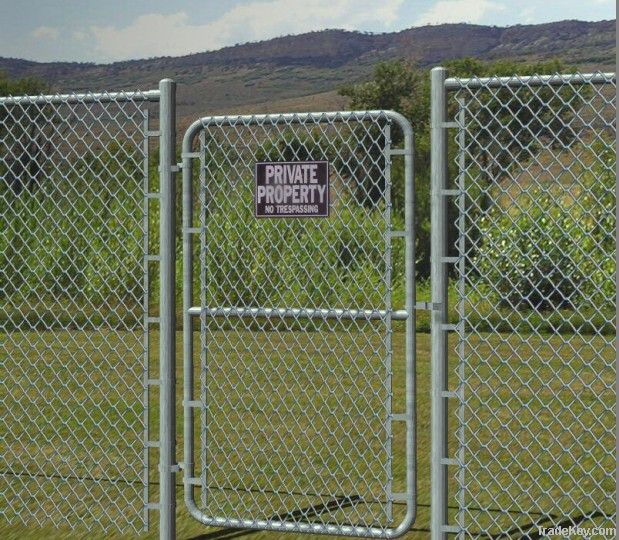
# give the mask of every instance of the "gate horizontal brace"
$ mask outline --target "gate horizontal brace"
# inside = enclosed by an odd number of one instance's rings
[[[448,525],[444,525],[441,527],[441,531],[445,533],[457,534],[461,532],[461,528],[457,526]]]
[[[171,172],[175,173],[180,171],[178,164],[173,164],[175,165],[170,165],[169,170]],[[159,166],[157,170],[160,174],[161,172],[161,167]]]
[[[440,258],[440,262],[444,264],[451,264],[459,262],[460,258],[461,257],[453,256],[445,256],[447,257],[442,257]]]
[[[457,391],[442,391],[440,395],[444,398],[453,398],[462,399],[462,393]]]
[[[160,510],[160,504],[158,503],[148,503],[144,506],[149,510]]]
[[[160,446],[160,442],[158,441],[147,441],[146,443],[146,447],[149,448],[159,448]]]
[[[389,499],[389,500],[394,501],[401,502],[405,502],[413,498],[406,493],[401,493],[395,492],[390,494]]]
[[[441,324],[440,326],[440,330],[449,332],[450,331],[457,331],[459,328],[459,324]]]
[[[407,421],[411,419],[409,415],[405,413],[396,413],[391,415],[391,419],[394,421]]]
[[[201,227],[184,227],[182,231],[187,234],[198,234],[202,231]]]
[[[200,478],[194,477],[190,477],[188,478],[184,478],[183,481],[184,484],[189,485],[202,486],[202,482]]]
[[[161,260],[161,256],[159,255],[146,255],[145,258],[148,261],[159,261]]]
[[[158,130],[147,130],[145,133],[146,137],[159,137],[160,135],[160,131]]]
[[[441,122],[440,125],[441,128],[458,128],[459,126],[459,124],[457,122],[453,121],[451,122]]]
[[[453,458],[441,458],[440,462],[441,462],[442,465],[452,466],[456,466],[460,465],[460,463],[457,459]]]
[[[186,152],[181,154],[181,158],[184,159],[189,159],[196,158],[196,159],[201,157],[201,153],[199,152]]]
[[[412,149],[401,149],[395,148],[397,149],[392,149],[387,151],[386,154],[389,155],[412,155]]]
[[[190,400],[188,401],[184,401],[183,404],[184,406],[192,408],[201,408],[205,405],[204,402],[197,400]]]
[[[439,191],[442,196],[458,196],[463,195],[464,191],[457,189],[443,189]]]
[[[409,313],[405,310],[395,310],[391,311],[381,310],[359,310],[299,308],[237,308],[233,307],[219,308],[210,308],[192,307],[188,309],[188,314],[192,316],[199,316],[203,314],[208,317],[240,317],[289,318],[302,319],[306,318],[313,319],[348,319],[378,320],[389,318],[393,320],[406,320]]]
[[[154,386],[161,385],[161,379],[148,379],[147,384],[150,386]]]
[[[161,193],[157,193],[159,192],[155,193],[146,193],[145,196],[148,199],[161,199]]]
[[[406,237],[408,233],[406,232],[408,231],[388,231],[388,236],[392,238],[395,237]]]
[[[160,324],[160,318],[158,317],[146,317],[145,321],[147,325],[150,324]]]

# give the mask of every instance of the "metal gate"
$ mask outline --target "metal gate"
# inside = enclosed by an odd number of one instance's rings
[[[435,68],[432,75],[433,229],[432,248],[434,316],[433,321],[433,425],[432,538],[441,539],[454,532],[460,538],[495,537],[541,538],[546,536],[615,538],[616,449],[616,312],[615,257],[616,253],[615,74],[564,75],[447,79],[444,68]],[[448,312],[448,268],[453,269],[452,311]],[[455,186],[447,184],[449,162],[454,164]],[[448,221],[448,200],[454,201],[455,224]],[[447,129],[456,129],[451,153],[448,148]],[[456,515],[448,516],[449,503],[455,503]]]
[[[182,160],[183,183],[184,443],[185,502],[195,519],[216,526],[382,537],[396,536],[407,531],[415,516],[415,342],[413,142],[411,127],[401,115],[388,111],[208,117],[195,122],[184,135]],[[305,163],[328,162],[329,217],[256,218],[256,163]],[[198,363],[194,364],[193,318],[199,321]]]

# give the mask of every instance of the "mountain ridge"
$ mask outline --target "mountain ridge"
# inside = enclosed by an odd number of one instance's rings
[[[175,57],[168,56],[103,64],[70,62],[41,62],[0,57],[0,70],[15,78],[34,76],[43,79],[51,85],[53,91],[120,90],[153,88],[162,77],[173,77],[179,84],[179,113],[183,116],[197,113],[230,111],[242,107],[250,113],[271,103],[277,111],[277,104],[319,95],[323,96],[325,106],[338,106],[344,102],[335,92],[343,84],[367,80],[376,62],[402,57],[412,61],[425,68],[449,59],[471,56],[486,60],[538,61],[556,58],[585,70],[606,69],[615,64],[615,20],[593,22],[568,20],[542,24],[501,27],[459,23],[416,27],[389,33],[367,33],[334,29],[323,30],[247,43]],[[297,106],[304,108],[302,99]]]

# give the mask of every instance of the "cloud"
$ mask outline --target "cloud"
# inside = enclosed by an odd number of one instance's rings
[[[530,24],[534,24],[539,18],[536,9],[532,6],[521,9],[520,16],[523,23]]]
[[[34,38],[45,40],[56,40],[60,35],[59,29],[53,27],[45,26],[39,26],[32,31],[31,34]]]
[[[266,39],[280,35],[300,33],[325,28],[337,28],[352,29],[368,26],[378,29],[387,28],[398,20],[400,8],[404,0],[315,0],[311,2],[304,0],[272,0],[262,1],[254,0],[249,3],[235,6],[216,19],[206,24],[194,24],[184,11],[166,15],[153,13],[139,16],[130,25],[120,28],[112,26],[91,26],[90,31],[94,39],[97,51],[109,60],[168,55],[179,55],[215,49],[236,43]]]
[[[438,0],[432,7],[422,14],[415,21],[415,25],[454,23],[464,22],[475,23],[481,22],[489,12],[505,10],[505,6],[499,3],[488,0]]]

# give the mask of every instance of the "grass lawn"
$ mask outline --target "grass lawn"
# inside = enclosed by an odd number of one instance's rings
[[[4,413],[0,430],[11,435],[0,438],[11,471],[37,471],[45,475],[47,462],[56,470],[103,477],[119,470],[130,470],[135,484],[59,480],[53,488],[50,481],[36,483],[22,477],[0,476],[0,539],[136,538],[139,534],[118,535],[100,532],[101,506],[112,520],[128,524],[140,511],[141,424],[140,407],[141,369],[118,360],[139,353],[141,337],[110,335],[99,342],[95,333],[49,333],[0,335],[0,352],[11,361],[0,364],[0,376],[11,384],[0,385],[0,403],[14,414]],[[614,370],[607,367],[605,360],[614,358],[614,351],[602,337],[531,337],[525,347],[517,337],[479,335],[465,346],[470,371],[467,375],[467,410],[496,406],[497,417],[481,412],[469,445],[474,451],[465,482],[471,491],[466,518],[473,518],[476,503],[487,508],[479,523],[490,523],[508,515],[512,522],[526,528],[534,512],[531,501],[523,501],[519,493],[541,487],[548,508],[567,507],[568,502],[548,499],[557,495],[550,476],[566,470],[571,474],[587,473],[575,511],[594,502],[614,507],[614,460],[599,445],[591,449],[580,435],[588,425],[605,444],[614,448],[614,416],[605,408],[613,397]],[[266,365],[269,369],[252,379],[251,400],[256,418],[266,412],[259,386],[277,389],[287,385],[287,365],[297,365],[298,353],[294,348],[279,356],[282,366],[266,364],[269,352],[281,346],[275,337],[246,332],[232,339],[222,339],[209,360],[221,369],[232,366],[239,339],[247,344],[247,354],[235,357],[245,366]],[[430,335],[417,335],[418,518],[405,539],[429,538],[430,464]],[[177,530],[179,539],[252,538],[302,538],[296,534],[208,529],[188,516],[185,510],[179,474]],[[14,511],[36,509],[37,516],[71,511],[68,504],[83,497],[88,489],[91,512],[82,504],[73,504],[87,524],[76,529],[50,526],[7,524],[7,518],[17,520]],[[393,411],[403,411],[403,333],[393,334]],[[301,390],[308,380],[292,380],[300,393],[286,396],[281,403],[315,410],[330,404],[328,393],[317,392],[311,403]],[[341,353],[352,346],[331,336],[324,343],[332,342],[333,376],[344,381],[355,365]],[[209,387],[211,395],[227,402],[226,410],[241,410],[248,396],[231,391],[233,381],[226,387]],[[178,332],[178,402],[177,406],[178,456],[182,461],[182,356],[182,334]],[[394,484],[404,477],[403,430],[394,430]],[[569,394],[585,404],[566,416],[564,401],[557,400],[563,380],[568,380]],[[254,459],[246,452],[229,448],[229,460],[237,470],[248,471]],[[298,429],[278,438],[295,446],[295,439],[318,427],[300,420]],[[243,420],[230,414],[208,436],[219,437]],[[527,404],[532,413],[510,414],[519,407],[503,408],[510,392]],[[46,489],[53,489],[65,501],[56,507],[40,504]],[[516,379],[499,387],[499,380],[509,380],[507,364],[523,366],[516,371],[529,388],[520,387]],[[515,417],[528,427],[518,432],[520,437],[513,441],[506,430],[496,429],[499,421],[515,430]],[[151,501],[156,499],[156,450],[150,452]],[[554,445],[542,443],[554,433],[572,453],[563,455]],[[151,530],[144,538],[157,538],[158,513],[150,512]],[[450,380],[457,382],[458,359],[455,353],[450,358]],[[212,469],[212,480],[233,476],[233,470]],[[492,472],[491,453],[510,465]],[[457,493],[456,467],[450,468],[450,493]],[[35,430],[38,444],[16,448]],[[17,489],[21,487],[38,488],[38,500]],[[452,453],[456,450],[455,416],[450,428]],[[149,418],[156,439],[157,412],[153,406]],[[157,351],[151,351],[151,377],[156,375]],[[68,347],[79,360],[71,361],[58,352]],[[285,452],[271,456],[273,463],[286,464]],[[560,348],[562,357],[550,360],[550,350]],[[24,367],[22,358],[26,351],[35,360]],[[556,418],[562,420],[566,429],[556,433]],[[502,504],[510,506],[510,512],[492,512]],[[121,381],[128,381],[124,393],[116,393]],[[350,421],[341,420],[347,432],[355,428]],[[26,388],[27,399],[14,403],[24,392],[16,384]],[[451,336],[450,349],[455,350],[458,336]],[[452,497],[450,506],[453,517],[458,502]],[[80,359],[92,369],[80,372]],[[222,455],[210,456],[220,468]],[[578,426],[573,419],[582,418],[589,424]],[[105,415],[96,404],[109,404]],[[574,488],[558,483],[563,492]],[[103,433],[112,445],[100,442]],[[349,456],[354,447],[343,445]],[[508,491],[501,491],[501,482],[508,486]],[[307,351],[307,343],[296,344]],[[402,514],[395,505],[394,516]],[[226,450],[223,438],[219,450]],[[369,472],[360,464],[358,471]],[[555,461],[561,469],[551,468]],[[29,415],[18,414],[24,408]]]

